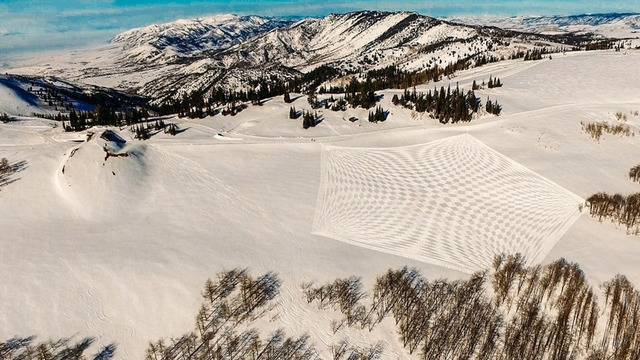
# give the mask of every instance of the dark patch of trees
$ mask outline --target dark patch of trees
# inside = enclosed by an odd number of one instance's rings
[[[304,129],[307,129],[311,127],[315,127],[318,124],[319,118],[317,111],[313,113],[310,111],[303,111],[303,116],[302,114],[303,120],[302,125]]]
[[[637,359],[640,354],[640,293],[621,275],[601,286],[606,300],[604,309],[599,309],[597,297],[577,264],[561,259],[545,266],[527,266],[524,257],[517,255],[495,256],[491,277],[485,272],[475,273],[467,280],[450,281],[444,280],[428,281],[416,270],[409,269],[391,270],[377,279],[371,293],[363,291],[360,278],[339,279],[327,285],[303,284],[303,289],[308,301],[317,303],[320,309],[339,310],[345,318],[336,326],[354,326],[371,330],[386,318],[391,317],[395,321],[400,339],[410,354],[417,353],[421,359],[577,359]],[[597,334],[599,318],[606,322],[604,334]],[[487,288],[491,288],[491,296],[487,295]]]
[[[247,105],[243,103],[237,103],[236,101],[232,101],[232,102],[228,104],[223,108],[221,112],[223,116],[228,116],[226,115],[234,116],[241,112],[242,111],[247,108]]]
[[[473,114],[477,112],[480,106],[473,90],[466,92],[457,86],[452,90],[450,86],[446,89],[442,86],[439,91],[435,89],[426,93],[418,92],[414,89],[411,93],[406,89],[401,97],[392,99],[392,103],[420,112],[428,112],[442,124],[462,122],[468,122],[472,120]]]
[[[331,87],[327,92],[336,93],[343,93],[352,91],[354,87],[353,81],[363,84],[358,86],[366,88],[366,91],[377,91],[387,89],[404,89],[427,83],[440,81],[444,77],[452,75],[457,71],[465,70],[476,66],[480,66],[492,62],[496,62],[501,60],[500,58],[484,55],[480,56],[469,57],[449,64],[443,67],[434,66],[418,71],[404,71],[393,65],[380,69],[367,71],[364,81],[359,82],[354,78],[351,83],[345,87]],[[357,92],[364,92],[362,89]]]
[[[626,277],[619,275],[613,279],[605,283],[601,287],[605,297],[604,311],[607,315],[608,319],[601,342],[592,353],[589,359],[599,360],[610,359],[640,359],[640,322],[639,318],[640,300],[640,292],[636,290]]]
[[[535,47],[531,49],[525,51],[523,50],[519,50],[512,53],[509,58],[512,60],[515,59],[524,59],[524,61],[530,61],[539,60],[543,59],[545,55],[549,54],[549,59],[552,59],[550,54],[557,53],[563,53],[567,51],[576,51],[584,49],[578,46],[567,48],[563,46],[559,47],[544,46],[542,47]]]
[[[381,105],[376,107],[375,111],[371,111],[369,112],[368,121],[376,123],[385,121],[388,115],[386,111],[383,109]]]
[[[41,115],[38,117],[48,118],[62,122],[63,128],[67,131],[82,131],[92,126],[128,126],[148,121],[150,116],[149,112],[145,109],[141,108],[134,108],[117,111],[113,108],[105,106],[99,106],[93,111],[77,111],[73,109],[67,114],[58,114],[54,116],[45,116]]]
[[[335,99],[332,94],[331,96],[325,103],[325,108],[329,108],[331,110],[335,112],[339,111],[343,111],[343,112],[347,110],[347,106],[348,104],[344,97],[340,97],[337,99]]]
[[[174,123],[167,124],[163,119],[158,119],[154,121],[156,122],[150,121],[131,126],[130,131],[134,134],[134,138],[140,140],[148,140],[152,136],[162,131],[167,134],[174,136],[178,134],[179,130],[178,126]]]
[[[587,51],[602,50],[608,50],[616,48],[616,44],[615,40],[611,40],[607,39],[608,40],[594,41],[584,45],[584,49]]]
[[[615,124],[611,124],[605,121],[600,121],[602,122],[581,123],[583,131],[590,135],[594,140],[599,141],[604,133],[615,135],[632,136],[635,134],[631,130],[628,124],[621,123]]]
[[[368,314],[366,308],[359,302],[366,296],[362,288],[361,278],[356,277],[351,277],[347,279],[338,279],[331,283],[319,287],[309,283],[303,285],[303,290],[308,302],[318,301],[321,308],[333,308],[342,312],[345,316],[345,321],[347,326],[352,326],[359,323],[363,328],[369,323]],[[340,326],[334,326],[334,333],[336,328]]]
[[[386,317],[391,316],[395,321],[401,341],[410,354],[418,352],[421,359],[462,359],[469,358],[481,351],[486,359],[495,353],[501,320],[495,307],[485,295],[483,287],[486,275],[482,273],[476,274],[468,281],[456,281],[450,282],[442,280],[431,282],[427,281],[415,270],[404,268],[400,270],[389,270],[385,275],[378,277],[371,295],[363,293],[359,278],[353,278],[338,280],[332,284],[321,286],[306,285],[305,293],[309,301],[318,301],[320,308],[329,306],[340,310],[345,316],[345,323],[371,330]],[[368,296],[372,301],[368,307],[359,303]]]
[[[0,175],[5,175],[11,173],[13,169],[12,168],[7,158],[6,157],[2,157],[4,158],[0,159]]]
[[[171,123],[164,127],[164,133],[167,134],[174,136],[176,136],[179,130],[177,125],[175,123]]]
[[[629,178],[630,179],[635,182],[640,182],[640,165],[636,165],[630,169],[628,174]]]
[[[527,50],[524,56],[524,61],[532,61],[539,60],[543,59],[543,55],[547,52],[546,48],[538,49],[537,48],[532,50]]]
[[[488,97],[485,106],[485,108],[488,113],[493,114],[497,116],[499,116],[502,110],[502,106],[496,101],[491,101]]]
[[[499,78],[493,78],[491,75],[490,77],[487,86],[489,89],[493,88],[502,87],[503,84],[501,82]],[[475,84],[475,81],[474,82]]]
[[[578,265],[561,259],[546,265],[529,266],[523,257],[518,254],[496,256],[489,271],[475,273],[465,280],[428,280],[413,268],[391,269],[377,278],[371,291],[364,291],[361,278],[353,276],[322,285],[307,283],[302,285],[303,293],[309,303],[315,303],[320,310],[332,310],[342,313],[342,319],[331,324],[335,334],[345,326],[371,331],[386,318],[394,322],[399,338],[406,350],[423,360],[456,359],[508,360],[512,359],[555,360],[585,359],[594,360],[635,360],[640,358],[640,294],[625,276],[618,275],[600,287],[603,298],[601,303]],[[319,358],[309,336],[289,337],[280,329],[265,337],[253,327],[255,321],[272,315],[281,284],[277,275],[270,272],[255,278],[244,269],[233,269],[207,281],[202,292],[203,303],[197,316],[194,330],[179,337],[149,343],[146,354],[146,360],[203,359],[314,360]],[[94,342],[90,337],[77,342],[67,339],[36,344],[33,337],[16,338],[0,343],[0,359],[87,359],[85,353]],[[380,358],[384,349],[381,342],[367,347],[352,346],[346,339],[330,346],[333,360],[374,360]],[[115,345],[107,345],[94,354],[93,359],[111,359],[115,352]]]
[[[278,359],[309,360],[317,358],[315,349],[311,346],[308,334],[297,337],[287,337],[283,330],[278,330],[266,337],[262,337],[256,329],[250,327],[252,323],[274,308],[273,301],[280,291],[281,280],[273,273],[267,273],[256,278],[250,275],[246,270],[235,269],[219,274],[215,280],[207,280],[203,293],[203,304],[197,316],[195,330],[180,337],[169,340],[159,340],[148,345],[146,356],[146,360],[203,359],[224,360],[235,359],[274,360]]]
[[[572,359],[586,354],[595,343],[595,336],[599,312],[596,297],[577,264],[561,259],[543,267],[539,266],[526,267],[524,258],[518,255],[506,256],[502,255],[495,258],[493,263],[494,273],[492,284],[496,304],[506,310],[508,314],[512,314],[505,323],[504,344],[501,352],[508,359],[516,358],[537,359]]]
[[[289,119],[297,119],[299,115],[298,114],[297,109],[296,111],[295,107],[291,107],[289,111]]]
[[[140,124],[133,127],[133,132],[134,130],[135,134],[134,138],[140,140],[148,140],[150,137],[150,130],[148,125],[144,124]]]
[[[320,106],[318,100],[317,94],[315,88],[311,87],[308,91],[306,95],[307,95],[307,100],[311,108],[314,109],[318,108]]]
[[[590,196],[586,200],[586,204],[589,209],[591,216],[597,217],[600,222],[605,219],[609,219],[613,222],[626,227],[627,231],[636,233],[640,232],[640,193],[631,194],[626,196],[619,194],[612,195],[600,192]]]

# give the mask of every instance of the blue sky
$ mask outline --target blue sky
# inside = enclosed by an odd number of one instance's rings
[[[389,1],[361,0],[347,1],[323,0],[175,0],[0,0],[0,61],[30,52],[68,48],[80,48],[90,44],[106,42],[116,34],[127,29],[155,23],[171,21],[181,18],[189,18],[218,13],[255,14],[269,16],[319,16],[334,12],[345,12],[364,9],[416,11],[426,15],[439,16],[474,15],[523,15],[574,14],[608,12],[640,12],[640,0],[621,1],[567,0],[562,1],[544,0],[533,1],[511,0],[405,0]]]

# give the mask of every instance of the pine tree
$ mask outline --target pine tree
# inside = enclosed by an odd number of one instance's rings
[[[303,111],[303,128],[306,129],[310,128],[315,126],[315,120],[314,116],[311,112]]]
[[[296,107],[291,107],[289,113],[289,119],[297,119],[297,112],[295,108]]]
[[[487,100],[485,107],[487,112],[493,114],[497,116],[499,116],[500,113],[503,107],[496,102],[492,102],[488,97]]]
[[[317,90],[314,88],[310,88],[307,94],[307,99],[312,109],[314,109],[318,107],[318,102],[317,95],[315,90]]]

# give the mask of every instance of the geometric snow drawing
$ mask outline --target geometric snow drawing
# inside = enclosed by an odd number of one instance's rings
[[[460,135],[422,145],[394,148],[354,148],[324,147],[322,157],[322,177],[312,233],[374,250],[385,252],[470,273],[490,268],[494,255],[502,253],[522,253],[529,263],[539,263],[580,215],[579,206],[585,200],[495,151],[470,135]]]

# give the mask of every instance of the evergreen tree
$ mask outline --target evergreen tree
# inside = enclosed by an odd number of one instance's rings
[[[386,114],[384,110],[381,105],[380,105],[376,107],[375,111],[371,111],[369,112],[368,121],[377,123],[378,122],[385,121],[386,119]]]
[[[307,93],[307,99],[312,109],[315,109],[319,106],[317,97],[316,90],[315,88],[310,88],[308,92]]]
[[[306,129],[310,128],[315,126],[315,120],[314,115],[310,112],[304,111],[303,114],[303,128]]]
[[[486,105],[485,107],[487,112],[495,115],[498,116],[500,115],[502,108],[503,107],[496,102],[492,102],[488,97],[487,100]]]
[[[289,92],[285,92],[284,95],[284,102],[287,103],[291,103],[291,100]]]

